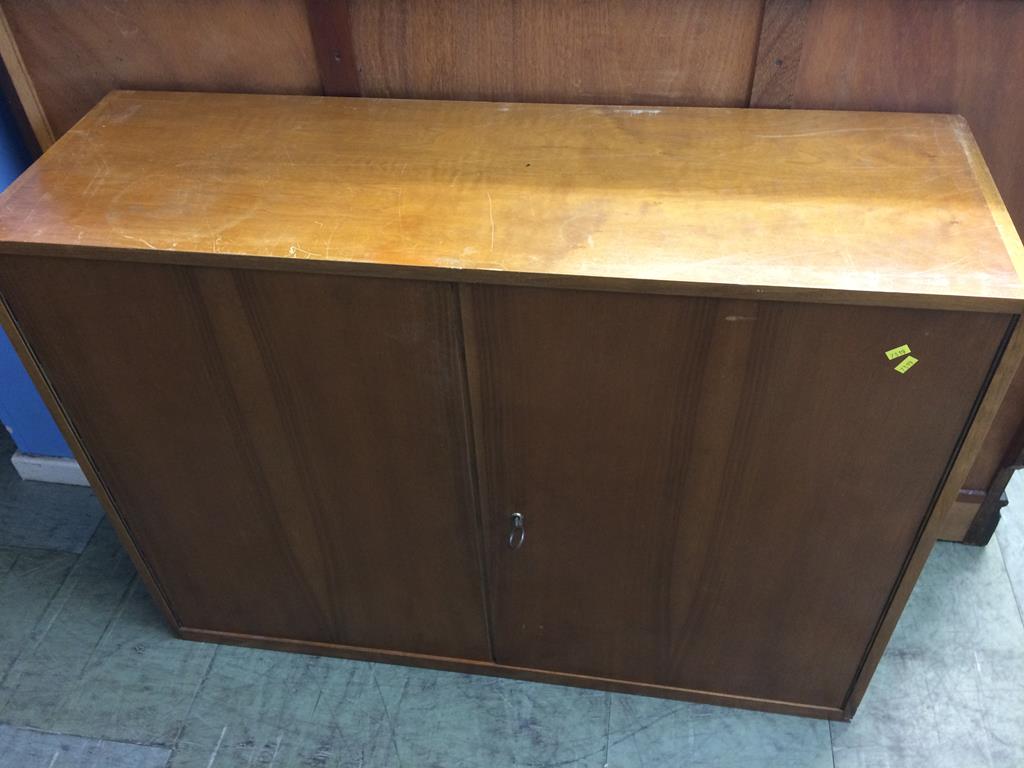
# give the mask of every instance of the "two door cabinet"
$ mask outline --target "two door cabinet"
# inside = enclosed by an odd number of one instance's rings
[[[501,675],[832,718],[852,716],[1021,353],[1022,248],[964,122],[951,116],[491,104],[115,91],[23,175],[0,200],[0,287],[5,322],[160,608],[178,634],[191,638]]]

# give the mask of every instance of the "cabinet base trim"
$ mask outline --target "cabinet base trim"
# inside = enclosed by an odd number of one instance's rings
[[[301,653],[482,675],[505,677],[534,682],[598,689],[619,693],[634,694],[699,703],[735,707],[759,711],[832,720],[850,720],[852,713],[836,708],[629,681],[505,665],[484,661],[359,647],[192,628],[180,627],[177,634],[187,640],[228,644],[262,649]]]

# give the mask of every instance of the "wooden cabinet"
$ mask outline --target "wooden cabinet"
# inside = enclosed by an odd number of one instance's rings
[[[851,717],[935,538],[938,509],[953,498],[1022,352],[1020,246],[964,123],[946,116],[571,107],[115,92],[30,169],[0,203],[0,283],[6,324],[41,384],[134,560],[175,630],[188,637],[514,676],[835,718]]]

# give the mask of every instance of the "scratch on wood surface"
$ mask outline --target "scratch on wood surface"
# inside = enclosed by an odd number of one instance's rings
[[[142,243],[150,249],[157,250],[156,246],[146,240],[142,238],[121,233],[121,237],[126,239]]]
[[[953,131],[958,143],[975,180],[980,183],[982,176],[969,140],[970,134],[969,129],[966,123],[962,121],[955,121],[953,125]]]
[[[336,222],[332,229],[325,246],[326,257],[330,258],[333,240],[341,224],[340,222]]]
[[[811,131],[790,133],[760,134],[756,134],[755,138],[767,139],[784,138],[796,138],[818,136],[826,136],[840,134],[849,134],[875,132],[892,132],[892,127],[851,127],[845,128],[824,129]]]
[[[101,184],[109,173],[109,164],[105,158],[101,156],[100,162],[95,169],[93,174],[86,186],[82,192],[83,196],[92,196],[95,192],[95,187]]]
[[[308,257],[321,258],[321,254],[304,249],[296,243],[292,243],[289,248],[288,255],[292,257],[304,256]]]

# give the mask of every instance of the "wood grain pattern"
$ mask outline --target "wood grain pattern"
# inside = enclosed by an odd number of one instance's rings
[[[32,343],[128,525],[183,624],[221,631],[253,632],[297,639],[489,659],[472,495],[453,289],[441,283],[420,283],[65,260],[6,257],[0,261],[3,292],[14,317]]]
[[[78,432],[72,424],[49,379],[42,369],[36,356],[10,312],[6,301],[0,289],[0,326],[19,356],[36,389],[68,445],[108,518],[120,544],[126,551],[155,605],[169,626],[176,632],[180,623],[173,611],[151,565],[140,550],[115,505],[109,489],[100,477],[92,457],[86,449]]]
[[[1024,123],[1024,89],[1017,86],[1024,76],[1024,49],[1016,43],[1024,32],[1024,4],[999,0],[978,0],[971,2],[937,2],[933,0],[877,0],[862,3],[839,0],[817,0],[810,8],[793,105],[804,108],[889,110],[958,113],[966,117],[1018,227],[1024,226],[1024,158],[1019,151],[1020,124]]]
[[[961,394],[979,391],[1007,331],[1006,315],[745,302],[475,286],[466,288],[467,358],[475,395],[480,482],[491,585],[495,656],[498,663],[841,708],[890,595],[970,414],[973,402]],[[882,353],[898,335],[923,362],[901,377]],[[505,544],[512,512],[524,514],[527,533],[523,548],[511,551]]]
[[[357,99],[123,92],[112,95],[13,185],[0,202],[0,237],[8,251],[129,258],[217,263],[232,254],[266,257],[267,265],[295,269],[304,262],[360,269],[429,268],[435,279],[524,282],[534,280],[618,281],[690,292],[873,303],[927,303],[1016,311],[1024,290],[1007,248],[1009,233],[996,226],[1002,207],[983,187],[984,166],[964,124],[955,117],[763,110],[647,109]]]
[[[505,3],[488,0],[350,0],[352,27],[364,96],[619,104],[745,106],[761,8],[760,0],[518,0]]]
[[[992,423],[1024,356],[1024,327],[1016,316],[997,365],[988,371],[966,431],[956,448],[951,465],[943,481],[931,510],[939,512],[929,515],[915,543],[888,604],[861,668],[845,702],[844,710],[846,717],[852,717],[858,707],[921,572],[933,547],[944,519],[944,511],[949,509],[958,497],[965,478]]]
[[[761,29],[752,82],[749,106],[758,107],[785,108],[792,105],[796,81],[803,49],[807,16],[812,0],[765,0]]]
[[[318,94],[322,88],[303,0],[220,0],[211,3],[204,0],[115,0],[98,4],[89,0],[4,0],[3,7],[53,132],[59,137],[112,89],[123,88]]]
[[[942,518],[941,526],[936,530],[936,538],[940,540],[959,542],[963,540],[969,529],[986,494],[981,491],[969,491],[961,490],[953,504],[947,509]]]

